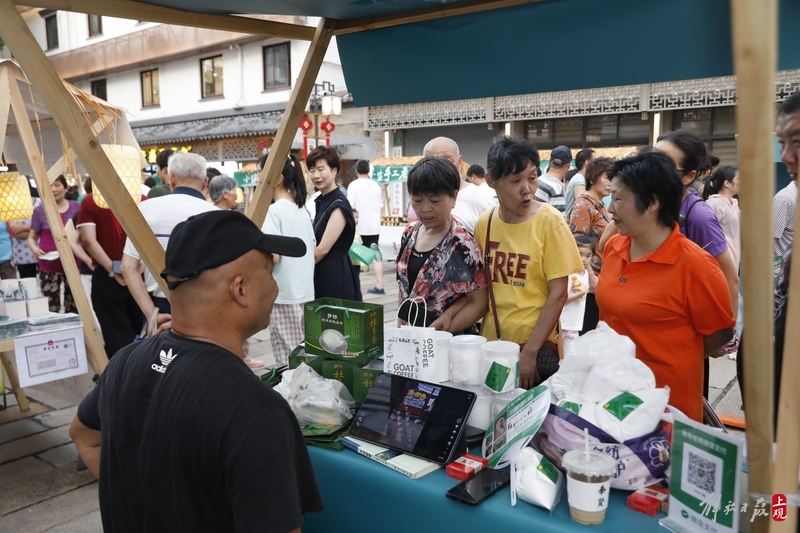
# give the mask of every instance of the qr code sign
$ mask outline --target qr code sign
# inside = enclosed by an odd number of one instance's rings
[[[701,491],[708,494],[715,492],[716,469],[717,467],[716,463],[705,459],[689,450],[688,455],[687,481]]]

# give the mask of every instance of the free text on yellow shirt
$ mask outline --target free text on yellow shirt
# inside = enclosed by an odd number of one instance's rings
[[[503,339],[520,344],[527,342],[538,320],[549,293],[548,281],[584,271],[575,241],[562,214],[548,204],[542,204],[537,213],[527,221],[517,224],[509,224],[502,221],[495,208],[493,216],[489,247],[489,263],[487,267],[490,277]],[[482,249],[486,246],[486,233],[491,210],[483,213],[476,226],[475,237]],[[483,321],[481,334],[489,340],[497,340],[491,305]],[[549,334],[549,341],[556,342],[555,330]]]

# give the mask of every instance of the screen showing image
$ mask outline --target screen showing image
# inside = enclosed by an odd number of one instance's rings
[[[377,378],[355,419],[350,431],[352,436],[439,463],[446,462],[463,431],[475,398],[474,393],[422,381],[381,373]]]

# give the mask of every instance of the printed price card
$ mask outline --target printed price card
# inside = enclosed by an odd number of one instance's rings
[[[25,387],[54,381],[87,373],[88,368],[82,327],[77,327],[18,337],[14,340],[16,364],[21,387]]]

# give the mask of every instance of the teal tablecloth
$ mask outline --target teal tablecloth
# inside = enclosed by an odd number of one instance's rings
[[[446,476],[443,467],[415,481],[391,469],[349,450],[337,451],[308,447],[325,508],[324,512],[304,514],[303,532],[354,533],[360,532],[401,533],[419,532],[498,533],[557,533],[586,531],[619,533],[652,531],[660,529],[657,521],[663,514],[653,518],[626,508],[627,492],[613,490],[604,524],[596,526],[583,526],[570,519],[565,491],[552,515],[542,508],[518,500],[516,507],[511,507],[509,488],[504,489],[475,508],[446,498],[445,493],[459,481]]]

